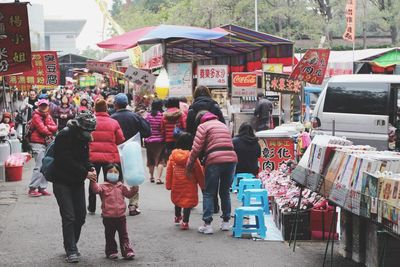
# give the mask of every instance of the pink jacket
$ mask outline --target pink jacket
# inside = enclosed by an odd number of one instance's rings
[[[126,205],[124,197],[128,198],[132,198],[137,191],[139,187],[133,187],[129,188],[122,183],[118,182],[114,184],[107,182],[100,184],[93,182],[90,183],[91,188],[94,193],[99,194],[102,200],[102,216],[105,217],[117,218],[125,216],[126,209]]]
[[[197,130],[192,149],[187,165],[188,169],[192,169],[193,164],[198,157],[201,152],[204,151],[207,157],[205,165],[215,164],[222,163],[237,163],[238,161],[237,156],[234,150],[231,134],[227,126],[218,120],[218,117],[213,114],[209,112],[203,116],[202,121]],[[212,150],[219,150],[213,152]]]

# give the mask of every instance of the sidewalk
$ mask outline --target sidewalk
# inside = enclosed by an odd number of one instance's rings
[[[140,188],[140,201],[142,214],[135,217],[128,217],[128,231],[137,256],[133,262],[121,260],[111,261],[105,258],[104,251],[104,231],[100,214],[100,200],[95,215],[88,215],[82,231],[81,239],[78,245],[82,254],[80,266],[133,266],[272,266],[276,267],[285,266],[321,266],[325,247],[325,243],[319,242],[299,242],[295,253],[289,248],[287,243],[278,241],[255,241],[247,239],[236,239],[232,237],[230,232],[222,232],[218,230],[220,220],[218,216],[214,216],[214,225],[215,234],[211,236],[205,236],[197,233],[197,228],[201,223],[201,211],[202,203],[192,212],[189,231],[181,231],[173,223],[174,214],[168,191],[161,185],[152,184],[146,181]],[[26,193],[29,182],[32,162],[25,168],[23,181],[14,183],[0,183],[0,266],[72,266],[64,262],[64,253],[62,244],[61,223],[58,208],[54,196],[49,197],[29,198]],[[352,267],[357,265],[343,259],[335,254],[334,266]],[[53,192],[50,184],[49,192]]]

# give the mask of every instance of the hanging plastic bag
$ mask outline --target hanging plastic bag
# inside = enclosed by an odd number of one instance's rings
[[[143,183],[145,179],[145,175],[141,147],[141,143],[140,134],[138,133],[133,137],[122,144],[118,146],[121,163],[122,172],[124,181],[130,186],[137,186]]]

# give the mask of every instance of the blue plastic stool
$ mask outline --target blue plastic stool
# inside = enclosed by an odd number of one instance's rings
[[[239,183],[239,189],[237,195],[239,201],[242,201],[244,194],[244,190],[249,189],[260,189],[261,187],[261,181],[258,179],[241,179]]]
[[[233,236],[237,238],[241,237],[245,233],[257,233],[261,238],[266,239],[266,233],[267,229],[265,225],[264,214],[262,207],[240,207],[235,209],[235,217],[233,229]],[[256,224],[248,224],[244,225],[243,222],[244,216],[255,216]]]
[[[232,192],[236,192],[239,188],[239,183],[241,179],[253,179],[256,177],[253,174],[249,173],[237,173],[236,175],[235,173],[234,179],[232,184],[231,189]]]
[[[270,214],[268,197],[268,193],[266,189],[246,189],[245,191],[244,189],[243,206],[246,207],[259,207],[263,208],[265,214]],[[252,198],[256,198],[257,203],[253,203],[251,202]]]

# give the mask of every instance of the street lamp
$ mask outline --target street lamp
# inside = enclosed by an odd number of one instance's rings
[[[255,0],[255,31],[258,31],[258,0]]]

